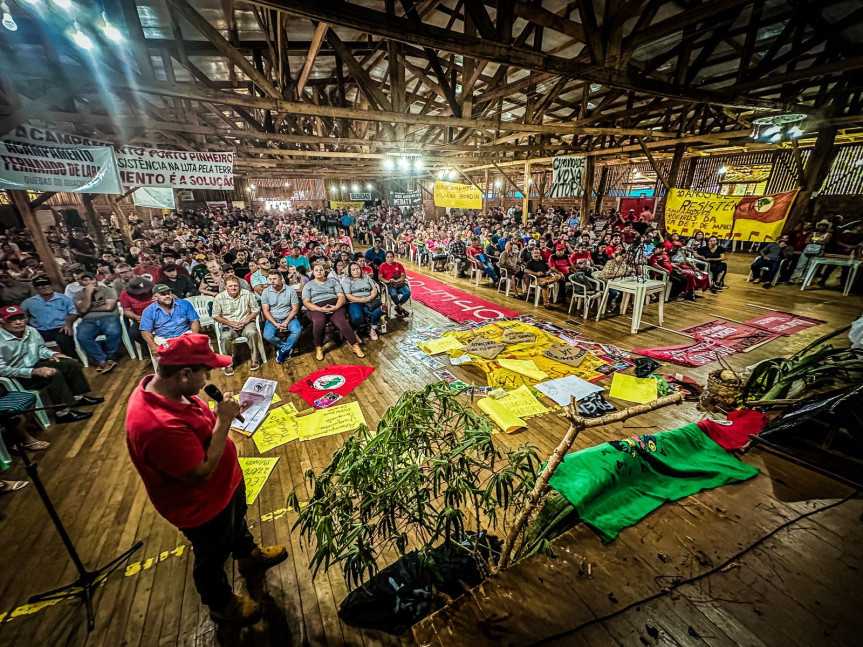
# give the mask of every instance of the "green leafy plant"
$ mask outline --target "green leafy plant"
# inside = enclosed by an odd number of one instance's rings
[[[765,360],[755,366],[744,388],[742,396],[743,403],[754,400],[765,401],[780,399],[786,397],[795,385],[805,386],[809,390],[829,385],[842,387],[863,380],[863,351],[841,347],[836,347],[826,342],[849,330],[849,326],[834,331],[816,340],[797,353],[787,358],[782,357]]]
[[[294,526],[315,548],[309,563],[315,574],[339,563],[349,588],[378,572],[380,560],[389,554],[405,555],[410,546],[418,549],[421,560],[427,550],[441,543],[459,544],[469,531],[489,533],[521,511],[535,482],[539,463],[536,447],[522,445],[515,449],[498,449],[492,441],[492,422],[465,406],[446,382],[438,382],[418,391],[405,392],[385,413],[374,431],[362,426],[335,453],[330,464],[317,475],[312,469],[307,472],[312,497],[301,509],[296,491],[289,496],[288,504],[300,513]],[[488,565],[480,555],[482,541],[468,542],[480,568],[487,573]]]

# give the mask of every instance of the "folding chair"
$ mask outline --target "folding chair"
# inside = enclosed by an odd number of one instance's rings
[[[595,302],[598,310],[602,295],[605,287],[603,282],[589,277],[588,281],[596,285],[596,291],[592,295],[588,293],[587,287],[582,284],[568,281],[573,290],[572,296],[570,302],[568,313],[572,313],[573,305],[580,309],[583,302],[583,311],[582,316],[585,320],[589,317],[590,307]]]

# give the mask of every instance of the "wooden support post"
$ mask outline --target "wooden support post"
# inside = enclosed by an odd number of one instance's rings
[[[586,163],[584,185],[584,194],[582,200],[582,205],[581,209],[582,217],[582,222],[587,222],[587,218],[589,213],[591,198],[593,191],[593,185],[595,165],[595,158],[589,155],[586,159]]]
[[[522,224],[526,224],[528,218],[530,205],[530,193],[531,187],[530,183],[531,175],[531,162],[525,162],[524,166],[523,187],[522,191],[523,195],[522,211],[523,213],[522,220]]]
[[[660,181],[667,191],[671,188],[668,181],[662,172],[660,167],[656,162],[650,150],[646,145],[642,137],[638,136],[636,138],[641,148],[648,160],[651,166],[656,173]]]
[[[607,191],[609,165],[604,165],[601,170],[599,184],[596,195],[596,199],[594,213],[598,215],[601,211],[602,200],[605,196]],[[587,211],[582,214],[582,226],[587,223],[587,219],[590,215]]]
[[[26,190],[7,190],[7,194],[18,211],[25,226],[31,234],[36,251],[49,279],[50,279],[55,290],[60,292],[64,291],[65,286],[59,266],[44,232],[39,224],[31,207]]]
[[[791,231],[796,224],[801,221],[810,209],[810,205],[813,193],[820,188],[828,174],[837,150],[834,146],[835,138],[837,131],[836,127],[825,127],[819,131],[814,148],[806,164],[804,182],[796,197],[785,226],[784,231]]]
[[[108,204],[117,222],[127,248],[131,248],[134,244],[130,226],[126,217],[122,212],[116,200],[113,199],[109,196],[105,196]]]
[[[488,215],[488,205],[489,185],[489,170],[487,167],[484,172],[483,201],[483,205],[482,214],[484,217]]]
[[[578,415],[576,403],[572,401],[566,408],[566,416],[570,421],[570,427],[562,440],[553,452],[539,476],[525,506],[517,516],[508,532],[498,563],[492,569],[493,576],[507,567],[516,539],[520,536],[532,513],[540,504],[548,488],[549,481],[582,430],[591,427],[602,426],[674,404],[680,404],[684,398],[683,393],[679,391],[672,395],[659,398],[652,402],[631,407],[596,418],[584,418]]]
[[[85,217],[91,234],[94,238],[101,252],[105,246],[105,239],[103,230],[97,214],[94,208],[92,195],[88,194],[82,194],[82,200],[85,211]]]

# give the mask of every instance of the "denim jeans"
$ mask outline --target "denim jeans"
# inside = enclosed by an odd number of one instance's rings
[[[268,319],[265,323],[263,334],[265,340],[274,346],[279,350],[284,351],[288,351],[292,349],[301,331],[301,325],[298,319],[294,318],[287,324],[288,336],[284,341],[277,335],[278,329]]]
[[[117,351],[122,338],[122,331],[119,319],[116,315],[112,315],[92,318],[83,318],[77,326],[76,337],[81,347],[95,363],[101,364],[110,359],[116,359]],[[98,342],[94,339],[100,335],[104,335],[106,339],[102,342]]]
[[[351,302],[348,304],[349,318],[352,326],[355,330],[364,325],[367,316],[370,318],[372,328],[377,330],[383,312],[380,306],[372,310],[367,303],[359,303]]]
[[[388,294],[397,306],[399,306],[408,301],[411,295],[410,289],[407,285],[400,288],[395,288],[387,285]]]
[[[768,283],[772,282],[772,281],[780,267],[780,260],[775,260],[765,259],[762,257],[758,257],[751,266],[754,279],[762,279],[762,270],[767,268],[767,277],[763,280]]]

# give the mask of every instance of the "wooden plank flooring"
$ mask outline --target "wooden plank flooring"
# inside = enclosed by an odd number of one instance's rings
[[[696,495],[663,507],[606,547],[589,530],[578,526],[555,542],[558,558],[534,557],[481,587],[474,597],[427,621],[418,631],[423,644],[523,644],[560,634],[545,644],[694,645],[850,644],[862,629],[860,503],[857,499],[783,530],[738,560],[733,567],[573,634],[567,632],[593,617],[616,612],[629,603],[650,596],[675,577],[688,578],[722,562],[797,515],[847,496],[850,489],[768,454],[753,451],[744,458],[763,472],[751,481]],[[43,479],[87,566],[102,564],[140,538],[145,547],[101,586],[96,598],[97,631],[87,636],[81,604],[65,601],[37,610],[23,607],[29,595],[67,583],[76,575],[33,487],[0,499],[3,531],[0,541],[0,645],[208,646],[217,644],[270,645],[414,645],[413,635],[397,637],[341,624],[336,610],[348,591],[338,570],[313,578],[308,568],[308,547],[289,531],[295,515],[285,509],[286,496],[296,488],[305,492],[304,471],[323,468],[345,437],[336,436],[285,445],[265,454],[281,459],[248,516],[254,535],[265,543],[284,543],[290,559],[249,587],[266,608],[262,623],[237,633],[217,631],[200,604],[191,579],[191,553],[184,537],[155,513],[128,458],[122,431],[127,396],[151,366],[125,358],[109,377],[100,377],[88,369],[94,391],[109,398],[89,421],[44,432],[53,448],[38,457]],[[837,290],[764,289],[744,282],[747,257],[733,256],[728,291],[692,303],[666,305],[666,328],[678,329],[712,319],[712,313],[743,321],[760,313],[746,304],[764,305],[825,320],[829,323],[729,359],[739,369],[767,357],[793,352],[834,327],[848,324],[863,308],[860,297],[842,298]],[[416,302],[411,320],[394,322],[380,342],[366,344],[366,364],[377,369],[346,401],[358,401],[370,426],[404,389],[417,388],[434,380],[430,370],[406,357],[398,347],[411,327],[446,324],[447,319]],[[704,416],[687,403],[608,428],[587,430],[575,443],[578,449],[628,434],[671,428]],[[653,328],[631,336],[627,316],[587,322],[580,329],[586,336],[627,349],[685,343],[685,338]],[[294,381],[319,368],[305,340],[303,354],[281,367],[270,361],[255,375],[280,381],[279,394],[302,408],[308,406],[286,390]],[[567,428],[561,417],[548,415],[530,420],[527,432],[498,438],[504,444],[533,443],[547,456]],[[569,317],[563,308],[548,311],[438,272],[434,278],[509,307],[561,324]],[[232,378],[213,375],[222,390],[237,390],[249,374],[241,367]],[[354,363],[356,357],[344,346],[327,351],[327,363]],[[258,456],[253,441],[236,437],[240,455]],[[462,379],[483,383],[477,370],[454,367],[453,372]],[[713,365],[693,369],[674,368],[702,381]],[[3,478],[25,478],[19,460]],[[591,579],[579,574],[581,565],[592,563]],[[479,605],[487,610],[486,618],[466,610]],[[644,320],[652,322],[656,306],[650,306]],[[237,591],[248,585],[232,574]]]

